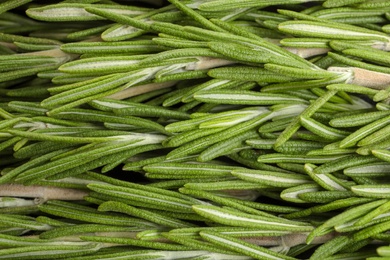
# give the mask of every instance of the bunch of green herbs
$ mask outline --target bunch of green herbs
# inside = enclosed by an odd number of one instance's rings
[[[0,259],[255,259],[388,259],[390,255],[390,55],[390,2],[385,0],[187,0],[151,1],[71,0],[59,1],[4,0],[0,4]]]

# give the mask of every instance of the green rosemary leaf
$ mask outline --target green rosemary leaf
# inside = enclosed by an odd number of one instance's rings
[[[294,78],[270,71],[260,68],[256,67],[242,66],[234,66],[232,67],[225,67],[217,68],[209,70],[208,75],[211,77],[219,79],[239,80],[244,81],[252,81],[273,83],[278,82],[289,82],[294,80]]]
[[[320,97],[315,101],[310,104],[301,114],[301,116],[305,116],[310,117],[334,95],[338,92],[334,90],[331,90],[327,92],[327,93]],[[278,138],[275,144],[275,147],[280,146],[290,138],[300,127],[299,121],[299,117],[296,117],[290,124],[282,133]]]
[[[371,123],[364,126],[363,127],[344,138],[340,143],[340,148],[346,148],[354,146],[355,144],[363,138],[376,131],[380,129],[386,125],[388,120],[390,116],[386,116],[379,120],[377,120]]]
[[[154,227],[153,223],[136,218],[132,218],[127,216],[109,213],[100,212],[90,207],[83,206],[82,208],[76,206],[75,204],[61,201],[55,201],[53,200],[39,206],[41,211],[55,216],[58,216],[90,223],[104,224],[111,225],[123,226],[134,227]]]
[[[338,236],[318,247],[310,258],[311,259],[323,259],[336,253],[351,242],[351,238],[347,236]]]
[[[176,7],[188,16],[198,22],[206,28],[210,29],[217,32],[223,31],[225,31],[208,20],[203,17],[203,16],[199,14],[195,11],[188,7],[184,4],[177,0],[169,0],[169,2],[176,6]]]
[[[352,177],[357,176],[368,177],[373,176],[371,177],[377,176],[381,177],[382,176],[386,176],[388,171],[388,169],[390,166],[388,163],[384,162],[379,162],[375,163],[369,163],[362,165],[361,165],[345,168],[343,172],[346,176],[350,176]]]
[[[134,233],[144,229],[137,227],[128,227],[111,225],[97,224],[79,224],[75,225],[69,224],[67,225],[58,226],[54,229],[50,230],[44,232],[39,235],[40,240],[46,241],[46,239],[53,243],[51,239],[75,235],[80,235],[93,232],[123,232],[123,235],[133,232]],[[56,243],[61,243],[60,241]]]
[[[274,219],[270,219],[266,217],[244,213],[240,213],[239,211],[234,211],[214,206],[204,205],[194,205],[193,208],[195,212],[218,223],[231,226],[252,227],[260,228],[264,230],[270,230],[293,231],[308,231],[312,230],[312,227],[306,223],[294,221],[290,221],[280,218]]]
[[[149,54],[147,53],[162,51],[153,41],[149,40],[135,40],[133,41],[109,42],[78,42],[66,43],[60,46],[62,51],[82,54],[86,53],[101,54],[112,54],[116,53],[124,55],[124,53],[133,54]]]
[[[371,198],[389,198],[390,196],[390,185],[384,184],[380,185],[359,185],[353,186],[351,187],[351,191],[360,196]]]
[[[103,236],[80,236],[81,239],[85,241],[90,241],[103,243],[107,243],[119,245],[128,245],[138,247],[142,247],[151,249],[168,250],[178,251],[191,250],[191,248],[190,247],[177,244],[169,243],[158,242],[152,241],[148,241],[130,238],[115,237]]]
[[[268,63],[264,65],[265,69],[275,73],[295,78],[308,79],[315,79],[332,78],[336,76],[334,73],[328,71],[309,69],[297,68],[293,68],[288,66],[284,66],[270,63]]]
[[[27,15],[35,19],[45,21],[53,21],[57,22],[62,21],[85,21],[98,20],[105,19],[100,16],[91,14],[84,9],[90,6],[94,6],[98,8],[103,8],[112,12],[121,13],[127,15],[133,16],[143,14],[151,9],[131,6],[102,5],[96,4],[91,5],[74,3],[60,3],[58,4],[47,5],[41,7],[29,8],[26,12]]]
[[[184,176],[186,175],[198,178],[202,178],[204,176],[210,177],[211,175],[215,177],[218,176],[222,177],[225,176],[229,176],[231,171],[236,169],[240,167],[217,165],[213,164],[197,163],[190,163],[168,162],[163,162],[161,163],[151,164],[142,168],[148,173],[163,174],[171,174],[174,176],[178,174]]]
[[[99,184],[89,184],[88,187],[90,189],[98,192],[116,197],[123,198],[140,202],[145,201],[151,204],[154,208],[158,208],[175,212],[186,212],[191,213],[191,203],[185,200],[146,191],[138,190],[133,188],[121,187],[112,185],[104,184]]]
[[[195,99],[200,101],[214,103],[232,104],[235,105],[239,104],[256,105],[269,105],[291,103],[301,103],[306,101],[304,100],[286,95],[280,94],[264,93],[252,91],[245,91],[223,90],[217,91],[206,91],[199,93],[195,93],[194,96]]]
[[[233,251],[259,259],[282,259],[291,260],[296,258],[289,257],[285,255],[278,253],[263,247],[257,246],[252,244],[230,236],[223,234],[215,232],[205,231],[200,231],[200,236],[206,240]]]
[[[256,127],[261,124],[268,119],[271,113],[269,112],[264,112],[256,117],[245,122],[237,124],[233,126],[228,128],[224,131],[224,135],[220,135],[219,132],[209,135],[188,143],[170,152],[167,156],[167,158],[171,159],[180,157],[191,154],[197,153],[203,150],[207,147],[220,141],[222,141],[250,130]]]
[[[133,216],[145,219],[156,224],[164,226],[173,228],[190,227],[195,225],[181,221],[177,219],[166,216],[162,216],[153,211],[153,213],[147,210],[142,209],[138,209],[129,205],[119,202],[109,201],[101,204],[98,209],[100,211],[105,211],[103,212],[110,211],[119,212]]]
[[[310,183],[310,179],[306,175],[288,173],[283,173],[267,171],[263,171],[247,169],[232,170],[232,175],[241,179],[251,182],[263,184],[268,186],[279,187],[283,187],[287,188],[307,183]]]
[[[331,141],[339,140],[346,136],[349,132],[339,130],[325,125],[311,118],[300,117],[300,122],[302,126],[313,133]]]
[[[373,202],[369,202],[365,204],[354,207],[343,212],[329,219],[310,233],[308,237],[307,242],[310,243],[313,239],[316,236],[325,234],[330,232],[332,227],[345,223],[349,221],[357,218],[367,213],[371,210],[381,205],[387,201],[385,200],[378,200]]]
[[[320,186],[317,184],[312,183],[314,184],[304,184],[291,187],[283,190],[280,194],[280,196],[283,200],[288,201],[295,203],[307,203],[307,201],[300,198],[299,194],[305,193],[308,192],[316,192],[320,190]]]
[[[285,22],[282,22],[278,27],[282,32],[289,33],[294,35],[303,36],[324,38],[331,39],[359,40],[371,40],[376,39],[382,41],[387,41],[389,40],[388,36],[382,33],[367,29],[356,26],[338,23],[328,23],[309,21],[289,21]]]
[[[345,0],[341,1],[333,0],[326,0],[323,4],[324,7],[329,8],[339,7],[342,6],[356,4],[363,2],[366,2],[363,0]]]
[[[0,251],[0,257],[8,259],[55,259],[59,257],[75,257],[88,254],[92,254],[97,251],[101,248],[101,244],[95,243],[91,243],[87,245],[61,245],[39,246],[29,246],[5,249]]]

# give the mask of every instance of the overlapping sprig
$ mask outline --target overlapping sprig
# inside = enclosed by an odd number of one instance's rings
[[[112,1],[61,1],[45,4],[8,0],[0,4],[0,166],[0,259],[329,259],[385,259],[389,256],[390,204],[390,156],[389,121],[390,117],[389,2],[380,0],[311,1],[307,0],[272,1],[170,0],[166,4],[155,1],[145,1],[136,6]]]

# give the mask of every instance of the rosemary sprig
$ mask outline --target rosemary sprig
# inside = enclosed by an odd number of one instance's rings
[[[32,4],[28,1],[3,1],[0,6],[0,258],[7,259],[272,259],[374,259],[388,256],[390,183],[388,179],[390,157],[389,118],[390,83],[388,22],[390,7],[388,1],[350,0],[335,1],[199,0],[139,1],[139,5],[114,1],[83,0]]]

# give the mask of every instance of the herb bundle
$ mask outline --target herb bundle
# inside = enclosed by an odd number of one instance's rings
[[[214,0],[124,1],[97,0],[44,2],[6,0],[0,2],[0,259],[329,259],[387,259],[390,255],[390,53],[390,2],[382,0],[255,0]]]

